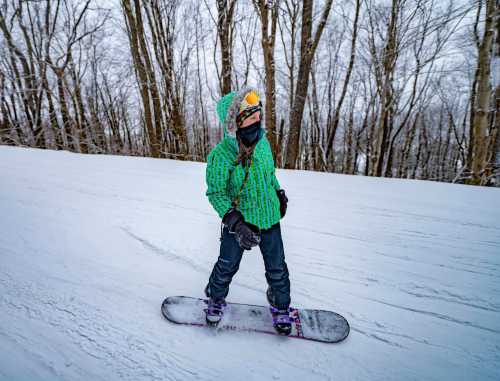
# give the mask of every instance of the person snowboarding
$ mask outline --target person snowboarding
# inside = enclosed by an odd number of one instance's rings
[[[288,200],[276,177],[273,157],[269,142],[262,124],[262,104],[258,92],[250,87],[245,87],[237,91],[231,92],[223,96],[217,104],[217,115],[224,128],[224,136],[221,142],[214,147],[207,156],[206,179],[207,187],[206,196],[221,219],[221,232],[219,257],[212,270],[205,292],[208,299],[208,305],[205,311],[207,324],[216,325],[223,316],[230,284],[239,267],[243,252],[258,245],[263,256],[268,287],[266,294],[269,303],[275,329],[280,334],[287,335],[291,333],[289,272],[286,264],[280,226],[280,219],[285,216]]]

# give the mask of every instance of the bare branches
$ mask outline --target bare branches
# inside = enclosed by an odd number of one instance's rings
[[[357,174],[433,179],[440,181],[461,181],[473,175],[477,184],[500,183],[493,174],[500,166],[499,85],[489,80],[499,67],[498,0],[459,2],[451,0],[352,0],[346,1],[238,0],[121,0],[115,7],[99,8],[97,0],[0,1],[0,143],[73,150],[79,152],[114,153],[201,160],[223,136],[214,110],[221,95],[247,84],[263,89],[265,128],[277,164],[290,168],[303,168]]]

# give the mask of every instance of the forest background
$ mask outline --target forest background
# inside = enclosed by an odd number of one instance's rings
[[[221,140],[223,133],[214,108],[220,96],[246,85],[258,87],[263,97],[265,125],[277,167],[283,168],[500,186],[500,0],[457,1],[453,0],[199,0],[0,0],[0,144],[63,150],[86,153],[146,156],[203,162],[211,148]]]

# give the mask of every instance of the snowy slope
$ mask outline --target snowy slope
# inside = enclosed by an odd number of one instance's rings
[[[242,332],[219,332],[172,325],[161,317],[160,304],[166,295],[201,296],[219,247],[220,222],[205,197],[204,164],[154,159],[84,155],[0,146],[0,380],[234,380],[406,380],[500,380],[500,190],[427,182],[357,177],[299,171],[278,170],[277,175],[290,200],[287,215],[282,221],[283,242],[291,275],[293,303],[297,306],[335,310],[348,318],[352,328],[350,337],[341,344],[331,345]],[[259,248],[247,252],[230,291],[230,301],[264,304],[265,281]]]

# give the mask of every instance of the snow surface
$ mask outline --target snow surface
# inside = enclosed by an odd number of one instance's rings
[[[277,176],[290,201],[282,226],[286,256],[291,275],[293,304],[302,307],[328,309],[344,315],[351,323],[351,334],[345,342],[332,345],[244,332],[215,332],[206,329],[173,325],[161,317],[160,304],[167,295],[200,296],[219,251],[220,222],[205,196],[205,163],[111,156],[86,155],[0,146],[0,380],[237,380],[500,380],[500,190],[429,182],[359,177],[301,171],[277,170]],[[258,247],[245,255],[228,297],[230,301],[265,304],[265,277]]]

